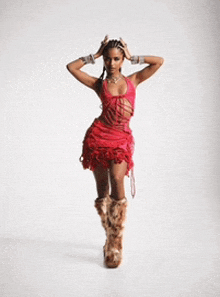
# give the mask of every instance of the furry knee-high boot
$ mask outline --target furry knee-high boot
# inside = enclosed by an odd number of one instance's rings
[[[106,233],[107,231],[107,207],[110,197],[109,199],[109,195],[106,195],[108,196],[102,198],[98,198],[95,200],[95,204],[94,205],[101,219],[101,223],[103,227],[105,230]]]
[[[126,198],[124,198],[120,200],[111,199],[111,201],[108,206],[107,211],[107,239],[106,244],[104,248],[104,252],[105,262],[106,266],[110,268],[115,268],[119,266],[121,264],[122,260],[122,253],[123,245],[122,247],[123,235],[124,227],[126,219],[127,207],[128,203]]]

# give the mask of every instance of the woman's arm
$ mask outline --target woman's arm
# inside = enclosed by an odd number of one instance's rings
[[[141,70],[130,75],[129,77],[133,82],[135,85],[136,86],[137,86],[142,82],[146,80],[154,74],[162,65],[164,61],[164,59],[160,57],[152,56],[141,56],[141,58],[143,61],[142,63],[150,64],[150,65]]]
[[[138,86],[139,84],[147,79],[153,75],[162,65],[164,61],[164,59],[160,57],[152,56],[132,56],[129,51],[127,47],[127,45],[120,37],[120,40],[123,45],[122,49],[124,50],[125,54],[125,56],[128,60],[133,62],[133,64],[138,64],[136,63],[145,64],[150,64],[150,65],[139,71],[132,74],[128,76],[133,82],[135,86]]]
[[[95,83],[97,82],[97,78],[93,77],[86,73],[80,70],[85,64],[82,59],[78,58],[80,59],[74,60],[76,61],[71,62],[66,66],[69,72],[79,81],[88,87],[92,88],[93,90],[95,87]],[[96,58],[95,54],[94,57],[95,58]]]
[[[81,70],[81,69],[86,63],[80,58],[76,60],[72,62],[71,62],[66,66],[69,72],[79,81],[88,87],[94,90],[96,90],[96,85],[98,78],[91,76],[88,74],[82,71]],[[94,59],[95,59],[99,58],[102,54],[104,47],[107,45],[108,41],[108,35],[106,35],[104,40],[101,44],[100,48],[99,49],[95,55],[93,55]]]

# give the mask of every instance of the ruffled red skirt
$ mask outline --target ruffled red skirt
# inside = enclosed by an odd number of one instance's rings
[[[108,126],[103,123],[98,119],[95,119],[94,121],[87,131],[84,138],[83,143],[83,150],[80,159],[82,163],[84,169],[89,169],[93,171],[96,167],[101,165],[105,168],[110,168],[110,161],[114,160],[115,163],[121,163],[122,161],[126,161],[128,165],[126,175],[130,176],[129,175],[129,171],[133,168],[134,164],[132,158],[134,150],[134,140],[131,129],[127,128],[124,132],[114,127]]]

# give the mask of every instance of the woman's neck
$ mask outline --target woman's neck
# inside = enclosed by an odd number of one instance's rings
[[[107,73],[107,78],[117,78],[122,76],[121,72],[116,72],[118,73]]]

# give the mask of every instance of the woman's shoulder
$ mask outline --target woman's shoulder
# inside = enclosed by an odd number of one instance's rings
[[[135,81],[132,75],[128,75],[130,76],[125,76],[125,78],[126,78],[128,82],[130,82],[135,89],[136,89],[135,82]]]

